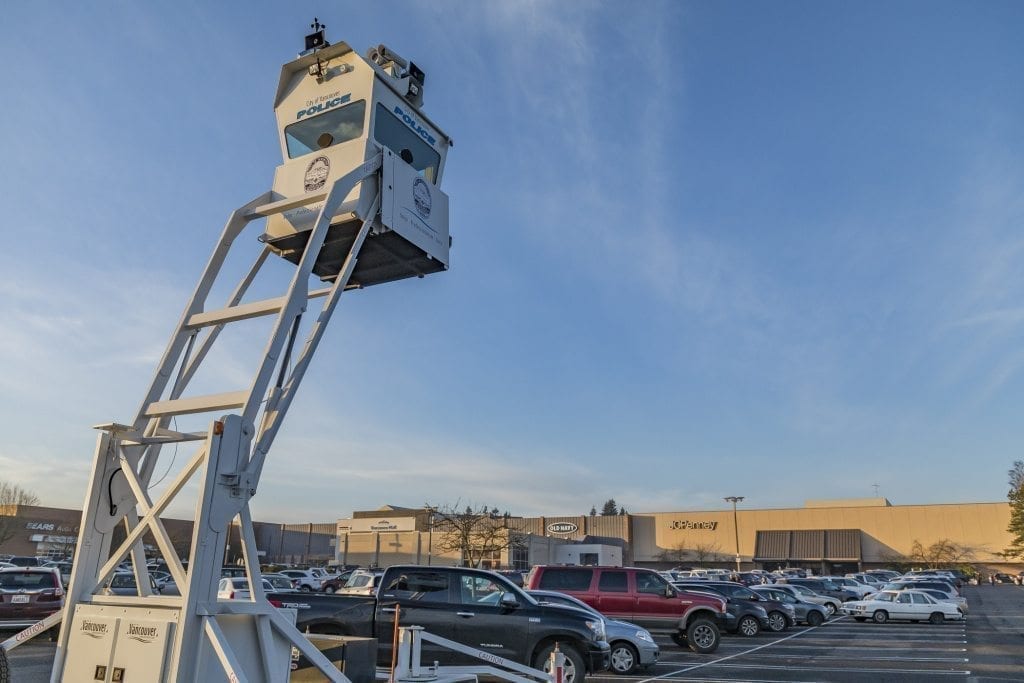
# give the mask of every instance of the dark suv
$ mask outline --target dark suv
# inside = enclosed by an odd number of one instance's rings
[[[0,569],[0,628],[25,628],[62,609],[64,604],[64,592],[59,571],[53,568],[33,567],[20,567],[14,568]]]
[[[782,630],[795,621],[781,603],[765,600],[740,583],[721,581],[697,581],[695,582],[675,582],[675,587],[690,591],[710,591],[724,596],[727,601],[727,613],[726,630],[746,636],[756,636],[761,629]],[[775,624],[769,619],[769,609],[773,609],[782,615],[781,627],[777,620]]]

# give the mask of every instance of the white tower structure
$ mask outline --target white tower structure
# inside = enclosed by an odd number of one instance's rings
[[[265,460],[343,291],[447,270],[449,253],[448,198],[439,188],[451,139],[421,111],[424,73],[381,45],[360,58],[346,43],[328,44],[318,21],[302,55],[283,66],[274,104],[284,162],[276,168],[272,188],[232,213],[174,330],[138,410],[131,422],[101,424],[51,681],[73,681],[205,683],[223,681],[276,682],[288,680],[291,646],[295,646],[331,680],[347,680],[294,628],[294,613],[271,606],[263,592],[249,502],[257,491]],[[240,338],[259,345],[250,382],[211,392],[194,390],[196,376],[207,378],[203,390],[217,383],[200,370],[216,355],[216,341],[233,325],[261,320],[270,327],[262,337],[247,332]],[[229,525],[237,521],[241,528],[242,552],[253,595],[251,601],[217,601],[217,589]],[[193,495],[194,523],[187,566],[180,560],[162,520],[169,505]],[[154,543],[179,589],[180,596],[154,594],[147,569],[144,542]],[[282,294],[268,298],[250,297],[250,290],[265,291],[275,255],[289,262]],[[105,586],[123,562],[131,562],[137,595],[110,595]],[[155,473],[173,467],[166,451],[196,447],[156,494]],[[251,264],[232,287],[227,261],[242,248],[252,251]],[[224,305],[211,305],[209,298],[226,281]],[[265,230],[254,239],[238,239],[262,223]],[[195,420],[196,430],[182,427]]]

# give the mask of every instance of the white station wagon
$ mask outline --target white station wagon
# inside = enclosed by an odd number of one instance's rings
[[[885,590],[872,595],[868,599],[851,601],[843,604],[842,611],[860,622],[870,619],[877,623],[884,623],[891,620],[904,620],[913,622],[926,621],[933,623],[941,623],[946,620],[960,620],[965,617],[955,604],[939,601],[921,590],[905,590],[897,591]]]

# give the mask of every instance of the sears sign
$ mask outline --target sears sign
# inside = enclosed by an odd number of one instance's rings
[[[575,523],[567,522],[555,522],[547,525],[546,529],[549,533],[560,534],[571,534],[578,531],[578,527]]]

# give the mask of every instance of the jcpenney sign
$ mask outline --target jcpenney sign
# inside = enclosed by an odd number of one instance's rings
[[[680,530],[708,530],[712,531],[716,530],[718,523],[717,521],[703,521],[681,520],[672,520],[669,525],[669,529]]]

